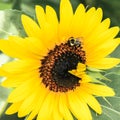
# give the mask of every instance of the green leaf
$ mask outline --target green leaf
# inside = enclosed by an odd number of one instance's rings
[[[109,100],[108,100],[110,104],[109,105],[106,101],[106,104],[104,100],[99,100],[103,102],[101,102],[102,109],[103,111],[101,115],[98,115],[92,112],[93,116],[94,119],[92,120],[119,120],[120,118],[120,108],[119,110],[120,106],[120,102],[117,101],[120,101],[120,97],[111,97],[113,98],[109,98]]]
[[[5,108],[7,104],[6,101],[7,98],[9,93],[9,90],[0,86],[0,115],[1,115]]]
[[[104,81],[103,83],[102,80],[106,80],[110,82],[111,80],[106,77],[105,74],[106,76],[105,71],[94,69],[90,68],[87,70],[87,74],[91,77],[92,82],[97,83],[104,85],[105,85]],[[104,75],[102,74],[104,71]],[[102,72],[102,73],[101,74],[101,72]]]
[[[110,70],[109,71],[108,75],[109,74],[120,75],[120,65],[117,65],[117,66]]]
[[[107,81],[104,82],[109,86],[113,88],[116,94],[114,97],[106,97],[106,100],[102,98],[97,97],[97,98],[100,103],[102,107],[103,113],[101,115],[97,115],[96,113],[92,111],[93,119],[94,120],[119,120],[120,118],[120,75],[111,74],[107,74],[107,78],[111,79],[111,82]],[[114,72],[114,69],[113,70]]]
[[[0,20],[1,18],[0,27],[0,38],[6,38],[11,35],[14,35],[25,36],[25,34],[21,21],[21,16],[22,12],[21,11],[13,10],[1,10],[0,13]]]

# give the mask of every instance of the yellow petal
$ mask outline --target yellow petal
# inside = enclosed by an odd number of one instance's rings
[[[90,34],[84,37],[84,48],[86,52],[88,52],[89,55],[91,53],[91,49],[95,47],[96,48],[100,46],[98,45],[102,45],[105,41],[103,37],[103,39],[99,38],[99,40],[97,40],[98,36],[100,36],[107,31],[110,25],[110,19],[108,18],[103,21],[97,26],[96,25],[96,29],[95,27],[94,30],[90,32]],[[107,36],[110,35],[109,33]]]
[[[65,120],[73,120],[73,118],[71,114],[68,106],[66,94],[62,93],[63,94],[60,94],[59,106],[59,110],[61,114]]]
[[[76,37],[80,36],[82,31],[81,27],[84,21],[85,17],[85,6],[84,8],[83,4],[80,4],[77,8],[73,17],[73,19],[71,23],[71,29],[72,27],[71,32],[71,36],[72,34],[75,38]]]
[[[117,27],[113,27],[111,28],[106,30],[105,32],[99,33],[99,35],[95,37],[91,40],[88,39],[86,42],[87,45],[88,43],[88,47],[86,44],[86,46],[89,52],[89,48],[90,49],[94,48],[95,51],[94,54],[97,50],[98,49],[100,48],[98,47],[105,46],[107,47],[105,48],[109,47],[109,44],[112,45],[110,44],[113,40],[113,42],[116,40],[113,39],[117,34],[119,32],[119,28]],[[91,55],[93,52],[92,50],[92,52]],[[119,42],[120,44],[120,41]]]
[[[52,115],[53,113],[52,117],[54,117],[50,119],[55,120],[57,119],[58,120],[63,120],[63,117],[60,113],[59,108],[59,97],[60,99],[59,94],[58,92],[55,97],[55,102],[54,100],[55,103],[53,111]]]
[[[31,113],[30,113],[30,115],[27,117],[27,120],[32,120],[34,117],[36,117],[36,115],[38,115],[39,111],[41,109],[41,107],[46,97],[49,94],[50,91],[42,84],[39,86],[39,90],[38,93],[39,93],[38,96],[37,100],[36,100],[36,105],[34,107]],[[41,93],[40,91],[42,91]],[[40,94],[40,96],[39,95]],[[40,92],[40,93],[39,92]]]
[[[86,69],[86,65],[81,63],[78,63],[77,68],[78,69],[74,69],[68,72],[70,73],[80,78],[82,77],[80,76],[82,76],[86,77],[84,76],[85,72],[84,72]]]
[[[13,38],[11,37],[9,37],[9,40],[0,40],[0,50],[6,54],[14,58],[32,58],[30,59],[35,58],[36,58],[36,55],[32,54],[31,52],[27,50],[27,47],[26,49],[19,45],[14,41],[13,42]],[[17,42],[18,38],[18,37],[14,37],[14,38]]]
[[[55,93],[54,92],[50,92],[46,97],[46,98],[43,103],[38,114],[37,119],[38,120],[50,120],[52,116],[52,114],[54,107]]]
[[[61,0],[60,5],[60,21],[59,32],[59,36],[60,40],[65,40],[63,39],[68,38],[72,36],[69,36],[70,32],[70,25],[72,20],[73,14],[73,12],[71,4],[69,0]]]
[[[1,68],[3,70],[10,73],[15,73],[13,74],[17,73],[26,72],[39,69],[40,65],[40,64],[38,60],[14,60],[16,61],[9,62],[5,64],[2,65]]]
[[[46,56],[48,52],[48,48],[44,46],[43,42],[44,43],[42,40],[36,38],[28,37],[26,38],[22,41],[17,40],[18,44],[22,43],[20,44],[24,46],[23,50],[24,49],[25,49],[26,46],[28,50],[32,53],[36,55],[36,59],[38,57],[39,60],[41,58],[39,57]]]
[[[88,66],[95,68],[102,69],[109,69],[115,66],[120,63],[120,59],[114,58],[102,58],[104,59],[97,60],[92,62],[92,61],[88,63],[87,62]]]
[[[34,76],[36,79],[36,77],[39,78],[40,72],[39,74],[38,70],[33,70],[35,71],[31,71],[26,73],[20,74],[22,73],[18,74],[6,74],[7,78],[3,81],[1,85],[5,87],[17,87],[26,81]],[[40,78],[39,81],[41,81]]]
[[[92,33],[88,36],[86,36],[87,41],[89,42],[93,40],[95,36],[97,37],[99,35],[104,32],[109,28],[110,24],[110,19],[108,18],[104,20],[97,26],[96,27],[93,31],[94,32],[90,32]]]
[[[18,112],[19,109],[21,105],[21,102],[16,102],[18,103],[13,103],[6,111],[5,113],[9,115],[12,114],[13,114],[17,112]]]
[[[22,23],[26,32],[28,36],[32,37],[41,38],[41,32],[40,27],[34,22],[36,21],[34,21],[29,17],[25,15],[22,15],[21,17]]]
[[[44,37],[42,39],[44,44],[48,49],[52,49],[54,48],[55,44],[59,43],[58,36],[58,21],[57,16],[55,11],[52,7],[48,6],[46,8],[46,15],[44,12],[43,8],[39,6],[37,6],[36,9],[37,18],[39,23],[41,27],[42,33],[43,31],[43,35]]]
[[[46,6],[46,21],[50,24],[51,24],[55,33],[57,32],[54,30],[57,30],[58,24],[58,19],[55,11],[52,7],[48,6]]]
[[[0,67],[0,76],[2,76],[2,77],[7,75],[9,74]]]
[[[94,99],[96,98],[91,95],[83,91],[78,90],[77,93],[78,91],[77,95],[85,101],[94,111],[100,114],[102,113],[102,110],[100,105],[96,99]]]
[[[84,102],[81,98],[77,98],[79,97],[74,93],[76,92],[70,92],[66,95],[68,95],[68,101],[70,110],[74,115],[77,119],[84,120],[92,120],[92,117],[89,109],[86,103],[85,104],[85,100]]]
[[[86,84],[82,83],[81,85],[81,89],[83,89],[83,91],[87,92],[87,93],[99,96],[114,96],[115,94],[115,93],[112,88],[102,85],[100,85],[89,83],[84,83]]]
[[[39,84],[40,84],[38,80],[35,79],[37,78],[32,78],[26,81],[21,85],[15,89],[11,92],[8,98],[8,102],[18,102],[26,98],[35,91],[32,90],[39,86]],[[37,82],[34,82],[35,80]],[[34,83],[34,86],[33,84]]]
[[[36,104],[37,99],[38,101],[38,97],[39,93],[38,95],[39,88],[35,88],[37,89],[34,89],[34,93],[33,93],[24,100],[20,107],[18,111],[18,117],[23,117],[30,113],[33,109]]]
[[[92,17],[95,17],[94,16],[96,12],[96,11],[95,7],[93,7],[89,9],[85,14],[84,22],[83,23],[81,27],[81,31],[82,30],[80,34],[81,34],[82,37],[86,36],[86,34],[84,32],[88,31],[90,28],[88,30],[87,25],[88,27],[90,23],[88,22],[91,20],[88,20]],[[93,19],[94,19],[95,18],[93,18]]]
[[[91,82],[92,80],[90,76],[86,74],[84,74],[81,76],[82,80],[81,79],[80,83]]]
[[[45,38],[44,42],[46,46],[50,46],[47,48],[51,49],[54,48],[55,45],[59,43],[60,43],[58,37],[58,21],[57,16],[55,11],[52,7],[48,6],[46,6],[46,18],[47,22],[45,26],[44,26],[42,30],[44,31],[46,37]]]
[[[85,36],[84,38],[86,38],[87,35],[88,37],[91,33],[91,31],[92,33],[94,29],[100,24],[102,19],[103,13],[101,8],[98,8],[95,12],[94,14],[94,9],[91,9],[91,13],[87,14],[86,12],[86,17],[84,22],[86,22],[84,24],[85,26],[83,30],[83,31],[82,35]]]
[[[73,12],[71,4],[69,0],[61,0],[60,5],[60,24],[64,23],[62,24],[66,25],[67,23],[68,25],[69,19],[70,21],[73,16]]]
[[[107,56],[114,51],[119,44],[120,43],[120,39],[119,38],[115,38],[117,39],[110,40],[104,44],[104,43],[100,45],[96,48],[90,52],[90,51],[92,48],[87,50],[86,52],[87,60],[87,64],[88,64],[92,61],[100,61],[98,60]]]
[[[107,30],[98,36],[97,41],[98,39],[98,42],[103,43],[100,41],[104,41],[102,42],[106,41],[104,42],[111,40],[109,39],[113,39],[118,33],[120,29],[118,28],[120,27],[111,27],[111,28]],[[100,43],[98,43],[98,44],[99,44]]]
[[[96,28],[94,28],[94,30],[88,36],[85,36],[85,39],[88,39],[86,40],[86,44],[88,44],[89,47],[89,44],[87,43],[92,42],[92,44],[90,44],[91,47],[93,44],[95,44],[96,42],[99,42],[100,41],[94,40],[94,39],[96,39],[97,36],[99,36],[101,33],[104,33],[108,29],[110,25],[110,19],[108,18],[104,20],[98,26],[96,26]],[[95,41],[93,42],[93,40]],[[103,40],[101,39],[101,40]],[[95,42],[95,43],[94,43]]]
[[[35,7],[36,12],[36,16],[39,24],[41,28],[46,24],[46,18],[45,13],[43,7],[36,5],[36,9]]]

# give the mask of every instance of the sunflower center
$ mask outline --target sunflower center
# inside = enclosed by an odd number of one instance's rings
[[[67,92],[68,90],[72,90],[76,88],[76,86],[78,86],[80,85],[79,80],[81,80],[82,79],[75,76],[68,72],[69,71],[75,69],[76,69],[78,63],[80,62],[84,64],[85,62],[85,52],[83,51],[80,39],[76,39],[72,37],[65,43],[62,43],[58,46],[57,44],[54,49],[49,51],[48,55],[44,57],[45,58],[41,60],[41,64],[42,64],[40,68],[40,77],[42,77],[42,81],[45,85],[47,87],[51,90],[55,92]]]

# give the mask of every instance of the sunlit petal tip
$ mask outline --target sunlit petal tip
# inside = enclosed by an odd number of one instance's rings
[[[120,41],[120,38],[116,38],[119,45]]]
[[[85,9],[84,3],[83,5],[82,2],[79,6],[78,5],[79,9]]]
[[[22,23],[24,25],[27,24],[26,21],[29,21],[30,20],[30,17],[27,16],[27,15],[23,14],[21,15],[21,21],[22,21]],[[32,20],[32,19],[31,20]]]
[[[46,11],[50,11],[49,10],[51,11],[54,10],[53,7],[52,7],[48,5],[46,5]]]
[[[18,108],[20,107],[21,103],[22,102],[17,102],[19,103],[15,103],[10,106],[6,111],[5,114],[9,114],[7,115],[13,114],[17,112],[18,112]]]
[[[79,4],[75,12],[80,11],[85,11],[86,9],[84,5],[83,4]]]
[[[107,18],[104,20],[109,27],[111,22],[110,18]]]
[[[97,8],[93,7],[87,10],[87,9],[86,7],[87,12],[86,10],[87,15],[89,13],[91,13],[92,16],[92,13],[96,12],[96,9]]]
[[[109,66],[108,69],[112,68],[113,67],[117,65],[120,63],[120,59],[119,58],[108,58],[109,65],[108,65]],[[110,65],[111,62],[111,65]],[[107,62],[107,61],[106,62]],[[107,63],[106,63],[107,64]]]
[[[110,18],[106,18],[105,21],[106,21],[110,24],[111,21]]]
[[[92,61],[89,65],[89,66],[94,67],[92,68],[103,69],[110,69],[114,67],[120,63],[120,59],[118,58],[105,58],[101,59],[97,61],[92,64],[91,65]],[[117,44],[119,44],[118,42]]]
[[[61,6],[65,7],[65,5],[71,5],[71,4],[70,0],[61,0],[60,5]]]
[[[51,20],[52,22],[53,20],[52,24],[53,22],[55,27],[56,23],[57,25],[58,23],[57,15],[55,11],[51,6],[47,5],[46,8],[46,14],[47,22]]]
[[[42,6],[38,5],[35,6],[36,15],[39,14],[43,14],[44,12],[44,10]]]
[[[113,91],[111,94],[111,96],[115,96],[117,94]]]
[[[98,13],[102,18],[103,14],[102,8],[98,8],[97,11]]]
[[[36,5],[35,8],[36,16],[38,16],[38,13],[44,13],[44,11],[43,7],[39,6],[41,5]]]
[[[85,9],[86,10],[84,5],[83,4],[79,4],[79,5],[76,10],[74,16],[76,16],[76,18],[80,15],[80,11],[82,13],[85,13]]]
[[[113,89],[107,86],[99,85],[93,84],[89,84],[89,88],[90,87],[92,91],[90,92],[93,92],[94,95],[106,97],[109,96],[110,97],[111,96],[115,96],[115,93]]]
[[[26,15],[24,14],[22,14],[21,17],[22,25],[23,23],[24,27],[29,24],[30,25],[32,24],[30,23],[35,24],[36,24],[34,20]],[[26,21],[27,21],[27,22],[26,23]]]
[[[26,15],[22,14],[21,17],[22,23],[26,21],[26,20],[30,18]]]
[[[112,88],[106,86],[105,90],[106,88],[105,95],[102,96],[108,97],[106,96],[110,97],[115,96],[116,93],[115,92]]]
[[[102,15],[103,13],[103,12],[102,8],[97,8],[97,11],[101,13]]]
[[[113,28],[116,33],[116,36],[120,30],[120,27],[116,26],[114,27]]]
[[[35,10],[37,10],[41,8],[43,9],[44,8],[39,5],[36,5],[35,8]]]
[[[67,11],[72,13],[73,11],[72,6],[70,2],[70,0],[61,0],[60,5],[60,11],[63,10],[63,12]]]
[[[5,114],[9,115],[14,114],[14,111],[13,111],[9,109],[7,109],[5,113]]]
[[[35,8],[36,14],[37,19],[39,24],[41,28],[45,26],[44,25],[46,24],[46,18],[44,8],[41,6],[37,5]]]
[[[103,111],[102,112],[102,108],[101,107],[98,111],[97,109],[97,113],[100,115],[101,115]]]

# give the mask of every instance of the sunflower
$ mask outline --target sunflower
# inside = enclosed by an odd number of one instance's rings
[[[108,55],[120,44],[120,39],[115,37],[119,31],[119,27],[113,27],[109,28],[110,24],[110,19],[108,18],[102,21],[102,9],[100,8],[96,9],[93,7],[88,10],[81,4],[79,5],[74,14],[71,4],[69,0],[61,0],[60,5],[60,22],[58,19],[55,11],[52,7],[46,6],[46,11],[40,6],[36,6],[36,15],[38,22],[38,24],[26,15],[21,16],[23,26],[28,36],[24,38],[17,36],[11,36],[6,40],[0,40],[0,48],[2,52],[15,59],[14,60],[4,64],[0,68],[0,75],[5,77],[5,79],[2,83],[3,86],[9,88],[13,88],[13,90],[10,94],[8,98],[8,102],[12,105],[7,109],[6,114],[12,114],[18,112],[18,117],[22,117],[27,116],[27,120],[34,120],[32,119],[41,120],[74,120],[73,115],[79,120],[92,120],[90,109],[92,108],[96,113],[101,114],[102,110],[100,105],[95,96],[114,96],[114,92],[113,89],[105,85],[99,84],[94,83],[91,76],[88,73],[89,70],[88,67],[102,70],[111,68],[118,64],[120,60],[116,58],[110,58]]]

